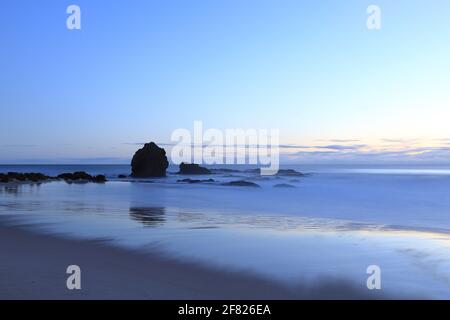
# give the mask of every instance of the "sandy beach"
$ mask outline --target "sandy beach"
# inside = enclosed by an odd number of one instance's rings
[[[331,281],[314,287],[302,288],[288,288],[250,274],[234,273],[198,265],[184,263],[165,257],[156,251],[150,254],[116,248],[105,241],[82,241],[67,239],[52,235],[39,234],[24,227],[14,226],[11,219],[3,217],[0,220],[0,254],[3,258],[0,262],[0,299],[214,299],[291,299],[314,298],[370,298],[374,297],[353,289],[344,283]],[[80,265],[82,290],[71,290],[66,289],[66,267],[75,264]]]

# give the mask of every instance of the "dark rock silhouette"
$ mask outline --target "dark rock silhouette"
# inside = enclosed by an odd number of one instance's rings
[[[117,176],[119,177],[117,178],[122,179],[127,178],[127,176],[122,174],[121,174]]]
[[[97,176],[93,176],[92,181],[98,183],[103,183],[107,181],[106,177],[104,176],[106,175],[95,175]]]
[[[202,167],[197,164],[191,164],[181,163],[179,167],[179,170],[178,174],[195,175],[207,174],[211,174],[211,171],[208,169],[204,167]]]
[[[77,171],[79,172],[69,173],[63,173],[57,176],[58,179],[67,180],[71,180],[75,181],[80,180],[91,180],[92,178],[92,176],[83,171]]]
[[[296,187],[290,184],[289,184],[281,183],[283,184],[278,184],[274,185],[274,188],[296,188]]]
[[[56,177],[52,177],[45,175],[41,173],[27,173],[9,172],[6,174],[0,173],[0,182],[4,183],[15,182],[33,182],[33,183],[49,181],[60,180],[64,180],[68,182],[89,182],[102,183],[107,181],[105,175],[101,175],[91,176],[85,172],[81,171],[79,172],[69,173],[65,173],[61,174]]]
[[[52,178],[41,173],[23,173],[13,172],[9,172],[6,174],[0,174],[0,182],[5,183],[17,181],[18,182],[24,182],[28,181],[35,182],[39,182],[46,181],[52,179]]]
[[[177,182],[182,183],[187,183],[191,184],[198,183],[211,183],[216,181],[212,179],[203,180],[189,179],[189,178],[187,179],[177,180]]]
[[[280,176],[294,176],[298,177],[300,176],[304,176],[306,175],[302,173],[292,169],[279,169],[277,175]]]
[[[57,176],[57,179],[61,179],[66,181],[67,182],[89,182],[102,183],[107,181],[105,176],[104,175],[100,175],[92,176],[83,171],[78,171],[80,172],[68,173],[64,173]]]
[[[257,184],[252,182],[250,182],[243,180],[239,180],[237,181],[233,181],[225,183],[222,183],[223,186],[232,186],[249,187],[261,187]]]
[[[131,164],[132,168],[132,177],[139,177],[143,178],[148,177],[162,177],[166,176],[166,170],[168,166],[168,162],[165,150],[162,148],[158,147],[155,143],[151,142],[146,144],[134,154]]]

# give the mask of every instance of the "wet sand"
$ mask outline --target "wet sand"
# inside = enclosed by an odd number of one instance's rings
[[[55,235],[40,234],[27,227],[18,227],[10,220],[0,216],[0,299],[184,299],[328,299],[369,298],[380,297],[361,292],[346,283],[331,280],[312,287],[297,286],[288,288],[278,284],[249,273],[230,272],[211,267],[178,261],[165,256],[156,250],[150,254],[116,248],[107,241],[82,241],[63,238]],[[81,269],[81,290],[68,290],[66,286],[67,277],[66,268],[70,265],[78,265]]]

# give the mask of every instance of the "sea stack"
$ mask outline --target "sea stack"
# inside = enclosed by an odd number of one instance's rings
[[[143,178],[148,177],[162,177],[166,176],[166,170],[168,167],[168,161],[166,155],[166,151],[162,148],[158,147],[154,142],[150,142],[145,144],[143,148],[137,150],[132,159],[131,165],[132,167],[132,177],[139,177]]]

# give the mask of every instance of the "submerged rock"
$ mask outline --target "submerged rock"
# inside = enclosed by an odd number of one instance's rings
[[[304,176],[306,175],[302,173],[292,169],[279,169],[277,173],[274,175],[279,176],[290,176],[299,177]],[[261,174],[261,169],[249,169],[244,172],[248,172],[247,173]]]
[[[223,186],[232,186],[249,187],[261,187],[257,184],[252,182],[250,182],[243,180],[239,180],[237,181],[233,181],[225,183],[222,183]]]
[[[148,177],[162,177],[166,176],[166,170],[169,164],[166,155],[166,151],[162,148],[158,147],[155,143],[151,142],[146,144],[134,154],[131,164],[132,168],[132,177],[139,177],[143,178]]]
[[[296,188],[296,187],[290,184],[282,183],[283,184],[278,184],[274,185],[274,188]]]
[[[216,181],[212,179],[203,180],[191,179],[188,178],[188,179],[177,180],[177,182],[182,183],[187,183],[191,184],[198,183],[211,183]]]
[[[218,168],[216,169],[210,169],[211,173],[236,173],[241,172],[241,170],[225,168]]]
[[[197,164],[191,164],[181,163],[179,167],[179,170],[178,174],[196,175],[207,174],[211,174],[211,171],[208,169],[204,167],[202,167]]]
[[[301,177],[299,176],[304,176],[306,175],[302,173],[292,169],[279,169],[277,175],[280,176],[294,176]]]

